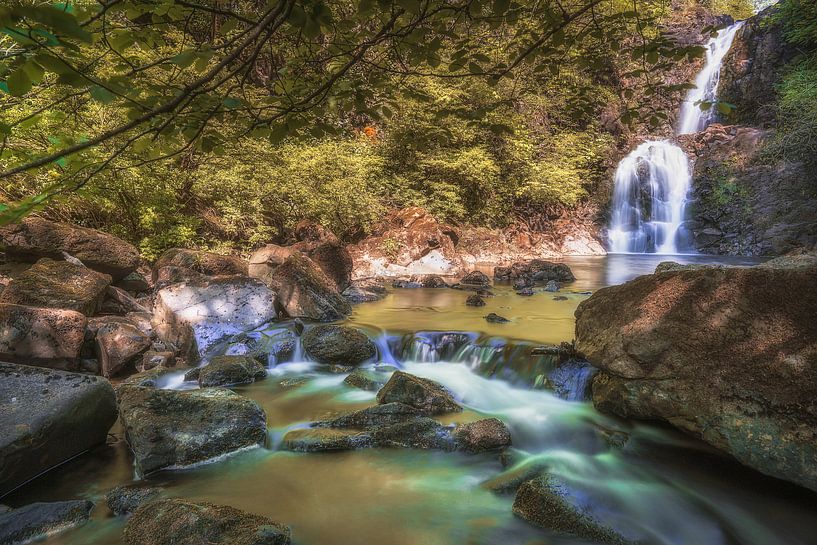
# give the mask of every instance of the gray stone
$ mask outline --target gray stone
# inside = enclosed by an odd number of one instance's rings
[[[131,514],[142,505],[157,498],[162,492],[162,488],[158,487],[138,486],[128,485],[130,486],[119,486],[109,491],[105,497],[108,508],[116,515],[124,515]]]
[[[106,379],[87,375],[0,362],[0,497],[27,481],[93,447],[106,441],[108,431],[116,420],[116,403],[113,389]]]
[[[0,543],[7,545],[14,545],[28,543],[70,529],[87,521],[94,506],[92,502],[85,500],[72,500],[48,503],[35,503],[0,513]]]
[[[302,342],[305,352],[318,362],[333,365],[357,365],[374,357],[377,352],[375,345],[362,331],[351,327],[335,325],[319,325],[311,328],[302,336]]]
[[[80,361],[82,347],[85,339],[86,317],[78,311],[38,308],[9,304],[0,304],[0,359],[7,361],[60,369],[78,369]]]
[[[207,365],[201,367],[198,376],[198,382],[201,387],[225,386],[232,385],[247,384],[266,377],[266,369],[259,361],[252,357],[239,355],[224,355],[211,358]]]
[[[431,380],[419,377],[400,371],[395,371],[391,378],[377,394],[377,399],[380,404],[397,402],[417,408],[424,414],[435,415],[462,411],[462,407],[458,405],[449,392],[441,385]]]

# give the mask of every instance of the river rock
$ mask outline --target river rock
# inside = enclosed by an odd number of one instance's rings
[[[377,391],[386,383],[388,375],[379,372],[366,369],[354,369],[344,380],[344,384],[364,390],[373,391]]]
[[[410,277],[409,281],[419,283],[422,288],[431,288],[435,289],[442,288],[448,288],[449,286],[447,282],[440,276],[435,274],[428,274],[424,275],[414,275]]]
[[[376,347],[368,337],[360,330],[346,326],[330,325],[318,325],[310,329],[303,335],[302,340],[304,349],[308,355],[321,363],[333,365],[357,365],[374,357],[377,353]]]
[[[299,251],[292,247],[286,247],[275,244],[268,244],[253,252],[249,258],[248,273],[251,277],[258,278],[262,278],[272,270],[284,263],[291,255]]]
[[[380,284],[375,282],[357,281],[345,289],[342,294],[350,303],[355,304],[378,301],[385,298],[388,293],[385,287]]]
[[[154,272],[166,266],[180,267],[192,270],[201,274],[209,276],[242,275],[248,275],[248,264],[239,257],[189,249],[173,248],[164,252],[155,263]]]
[[[450,451],[455,448],[450,429],[430,418],[421,416],[389,425],[376,427],[370,430],[373,445],[382,448],[396,448],[429,449]]]
[[[518,489],[513,506],[514,514],[533,525],[586,539],[596,543],[608,545],[625,545],[633,543],[619,534],[613,529],[595,519],[591,514],[590,500],[581,495],[573,493],[565,483],[550,475],[544,475],[525,483]]]
[[[390,379],[377,395],[377,399],[380,404],[395,403],[402,403],[417,408],[425,415],[435,415],[462,411],[462,407],[458,405],[449,392],[440,384],[431,380],[419,377],[400,371],[395,371]]]
[[[494,276],[495,280],[512,281],[519,279],[527,279],[536,282],[547,282],[551,280],[558,282],[573,282],[575,278],[569,266],[563,263],[558,263],[536,259],[526,262],[517,262],[507,267],[496,267],[494,270]]]
[[[96,353],[100,362],[102,375],[109,378],[125,371],[127,367],[142,359],[141,357],[151,346],[151,338],[134,325],[123,320],[119,321],[107,320],[103,317],[89,321],[95,322],[96,330],[95,339]]]
[[[188,465],[207,460],[244,448],[263,445],[266,438],[266,416],[262,408],[254,401],[222,388],[210,388],[182,391],[158,389],[146,386],[123,385],[118,391],[119,411],[129,445],[134,454],[136,470],[141,476],[163,468]]]
[[[599,290],[579,306],[576,312],[576,349],[602,371],[593,379],[593,402],[598,409],[624,417],[662,420],[698,437],[761,472],[817,490],[817,322],[815,318],[817,306],[817,267],[797,268],[754,267],[673,271],[643,276],[625,284]]]
[[[415,407],[402,403],[392,402],[369,407],[340,416],[321,424],[333,428],[344,428],[365,429],[380,426],[385,426],[408,420],[422,415],[423,411]]]
[[[486,287],[490,286],[491,282],[490,278],[485,274],[479,271],[472,271],[460,279],[460,284],[467,286],[475,286]]]
[[[480,307],[486,305],[486,303],[482,297],[478,294],[473,294],[468,297],[465,302],[466,306]]]
[[[454,432],[454,438],[459,449],[469,453],[478,453],[501,450],[511,446],[511,437],[510,432],[505,424],[501,421],[495,418],[488,418],[458,426]]]
[[[44,538],[80,525],[87,521],[94,506],[91,501],[83,500],[71,500],[47,503],[35,503],[0,513],[0,543],[11,545],[27,543]]]
[[[343,244],[337,241],[326,241],[317,245],[313,248],[307,254],[333,282],[340,293],[351,285],[353,266],[352,258],[349,252]]]
[[[0,241],[9,260],[33,262],[41,258],[64,259],[64,252],[77,259],[89,268],[109,275],[116,279],[124,278],[138,267],[140,259],[138,251],[134,246],[112,235],[96,230],[63,223],[49,221],[39,218],[29,217],[19,223],[0,228]]]
[[[69,310],[38,308],[9,304],[0,304],[0,359],[7,361],[52,368],[76,370],[79,365],[80,357],[85,335],[86,317],[81,313]]]
[[[511,320],[501,316],[494,313],[490,313],[484,317],[487,322],[492,323],[509,323]]]
[[[116,515],[124,515],[131,514],[142,505],[157,498],[162,493],[162,488],[156,487],[127,485],[116,487],[108,492],[105,497],[108,508]]]
[[[307,257],[300,254],[293,254],[282,265],[260,278],[277,292],[279,309],[287,316],[294,318],[307,318],[319,321],[332,321],[340,319],[351,313],[351,305],[339,292],[335,283],[320,268],[317,264]]]
[[[224,355],[211,358],[207,365],[201,367],[198,376],[198,382],[201,387],[224,386],[246,384],[265,378],[267,373],[265,368],[259,361],[252,357],[239,355]]]
[[[216,277],[203,282],[176,284],[163,288],[157,293],[154,311],[153,326],[160,339],[177,347],[192,361],[196,361],[208,348],[234,335],[254,329],[276,318],[276,294],[268,287],[256,279],[238,276],[228,277]]]
[[[109,275],[97,272],[83,266],[64,261],[56,261],[49,259],[42,259],[12,280],[0,296],[0,303],[14,304],[34,307],[73,310],[86,315],[93,315],[100,307],[112,278]]]
[[[232,507],[179,499],[165,499],[147,503],[139,508],[128,521],[123,532],[123,544],[128,545],[200,545],[217,543],[235,545],[288,545],[290,541],[290,529],[265,517],[240,511]]]
[[[367,434],[358,432],[344,431],[322,427],[316,428],[298,429],[287,432],[282,439],[282,447],[286,450],[297,452],[323,452],[353,450],[371,447],[371,437]]]
[[[90,448],[106,441],[108,431],[117,419],[114,390],[108,381],[94,376],[0,362],[0,497],[40,474],[63,463]]]

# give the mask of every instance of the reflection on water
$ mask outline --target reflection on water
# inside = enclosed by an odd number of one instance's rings
[[[585,500],[588,510],[626,535],[649,545],[813,545],[817,511],[814,495],[743,469],[692,439],[664,428],[621,421],[596,412],[589,403],[566,401],[546,391],[491,378],[493,367],[520,356],[511,348],[501,348],[491,357],[491,343],[503,336],[543,343],[566,339],[572,331],[572,311],[580,299],[553,302],[552,294],[540,293],[525,299],[499,287],[494,301],[502,301],[519,321],[496,331],[480,317],[491,309],[469,309],[462,304],[463,293],[452,290],[399,290],[383,302],[359,307],[350,322],[369,324],[381,348],[408,372],[442,382],[467,410],[442,420],[446,425],[494,415],[508,424],[520,464],[537,464],[560,478]],[[345,386],[343,374],[332,374],[309,362],[293,362],[275,366],[266,380],[238,390],[262,404],[268,416],[269,439],[267,448],[242,452],[216,463],[185,470],[160,472],[148,478],[151,483],[167,487],[164,494],[231,505],[291,525],[295,543],[302,545],[404,545],[587,544],[584,540],[556,535],[526,525],[511,515],[512,496],[495,495],[479,485],[504,471],[496,456],[401,450],[367,450],[318,454],[280,452],[280,438],[287,430],[375,403],[374,394]],[[132,462],[121,439],[78,458],[6,500],[12,505],[82,496],[98,501],[106,490],[133,479]],[[636,255],[569,260],[579,280],[567,289],[597,290],[614,278],[631,277],[653,269],[657,261]],[[112,517],[100,502],[89,524],[45,541],[50,544],[118,545],[124,520]],[[471,331],[468,335],[401,334],[434,329]],[[484,342],[489,348],[470,348]]]

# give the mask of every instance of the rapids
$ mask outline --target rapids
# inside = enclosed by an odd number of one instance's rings
[[[651,271],[660,259],[653,255],[566,259],[579,280],[556,293],[539,292],[528,298],[514,295],[508,287],[496,286],[486,308],[465,307],[466,291],[396,289],[382,302],[360,305],[348,322],[366,330],[377,342],[381,357],[367,366],[398,367],[446,385],[466,410],[442,419],[443,423],[466,422],[493,415],[507,423],[514,443],[515,467],[504,469],[495,456],[423,451],[377,449],[315,454],[280,451],[282,434],[319,419],[374,404],[374,394],[345,386],[343,374],[330,374],[295,350],[292,361],[271,361],[268,379],[236,390],[258,401],[267,412],[268,440],[266,448],[249,449],[197,467],[151,474],[146,481],[166,487],[164,494],[231,505],[291,525],[294,543],[301,545],[338,545],[583,544],[587,541],[533,528],[511,515],[512,496],[495,495],[480,484],[529,466],[544,467],[570,484],[588,511],[633,539],[649,545],[806,545],[814,543],[817,513],[814,495],[745,469],[693,439],[663,427],[620,420],[597,413],[590,402],[578,401],[590,375],[586,366],[564,371],[566,377],[553,377],[554,365],[547,357],[532,358],[527,354],[533,345],[571,339],[574,307],[587,295],[580,294]],[[12,505],[80,497],[98,501],[90,523],[44,541],[52,545],[118,545],[124,521],[111,516],[101,498],[109,488],[134,480],[133,465],[118,427],[108,445],[75,459],[6,500]],[[493,310],[514,320],[509,324],[488,324],[482,317]],[[289,330],[287,324],[273,324],[256,332],[272,338]],[[563,381],[563,395],[556,395],[540,377]],[[179,376],[169,378],[164,387],[180,387]],[[683,256],[680,261],[701,261],[708,258]],[[730,264],[750,264],[751,260],[729,259]],[[563,291],[568,299],[554,301]]]

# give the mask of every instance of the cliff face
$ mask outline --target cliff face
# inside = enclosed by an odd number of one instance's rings
[[[736,108],[729,121],[736,125],[713,125],[701,134],[679,138],[694,162],[691,214],[691,226],[696,248],[703,253],[745,255],[777,255],[800,249],[814,249],[817,244],[817,177],[810,166],[801,161],[781,159],[763,153],[764,147],[775,135],[777,92],[776,88],[782,79],[787,65],[799,52],[784,39],[782,26],[775,18],[776,8],[770,8],[748,20],[737,36],[722,68],[719,99],[734,104]]]

